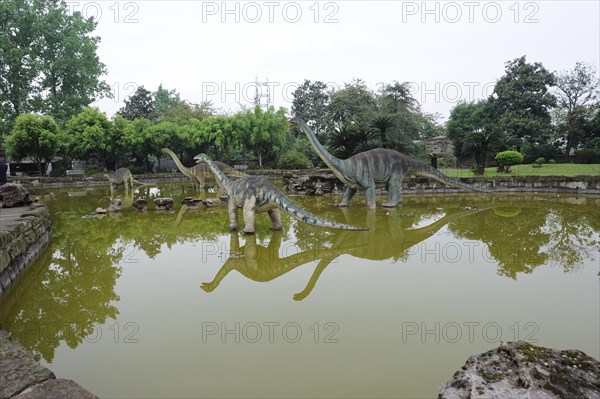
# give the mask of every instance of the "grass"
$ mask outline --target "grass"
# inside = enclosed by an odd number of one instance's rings
[[[531,165],[523,165],[513,166],[510,173],[498,173],[496,166],[486,168],[485,175],[489,177],[494,176],[561,176],[600,175],[600,164],[545,164],[541,167],[535,168]],[[439,168],[440,171],[450,177],[474,177],[475,175],[468,169],[446,168]]]

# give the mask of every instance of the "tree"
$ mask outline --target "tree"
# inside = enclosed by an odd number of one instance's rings
[[[32,111],[31,102],[33,96],[39,89],[35,80],[39,70],[39,62],[35,53],[34,41],[38,38],[36,16],[31,6],[16,0],[0,2],[0,119],[3,123],[3,135],[9,133],[12,123],[20,114]]]
[[[126,133],[129,123],[127,120],[119,115],[115,115],[110,123],[110,137],[114,140],[113,145],[113,156],[115,160],[115,164],[113,166],[115,170],[121,166],[121,162],[128,164],[127,162],[130,156],[130,150],[127,145],[126,137]]]
[[[156,157],[158,164],[158,168],[160,168],[160,159],[162,155],[162,148],[167,147],[175,147],[179,150],[180,145],[178,133],[179,129],[180,129],[178,125],[169,121],[162,121],[155,124],[149,129],[146,132],[144,139],[144,148],[147,154],[151,154]]]
[[[53,118],[49,116],[43,116],[31,114],[23,114],[16,119],[14,127],[11,134],[6,137],[6,148],[11,156],[17,159],[29,157],[37,164],[39,173],[43,175],[42,164],[44,162],[48,163],[58,153],[61,148],[61,138],[59,129]]]
[[[36,11],[40,18],[40,29],[44,37],[44,43],[39,52],[40,70],[42,91],[36,95],[36,109],[51,115],[57,120],[65,123],[74,115],[81,112],[83,108],[97,99],[98,95],[109,95],[109,86],[104,82],[99,80],[100,75],[106,74],[105,65],[101,63],[96,53],[100,38],[90,36],[98,24],[91,18],[84,20],[79,13],[69,14],[65,3],[54,0],[45,0],[45,9]]]
[[[154,120],[156,116],[153,96],[151,92],[146,89],[141,85],[131,96],[124,101],[125,105],[117,113],[130,122],[138,118],[145,118],[150,120]]]
[[[122,141],[128,150],[130,154],[135,160],[136,164],[143,165],[146,171],[150,170],[148,155],[152,150],[147,145],[146,138],[150,133],[153,125],[151,121],[145,118],[139,118],[130,122],[125,129]]]
[[[331,121],[327,114],[327,110],[330,100],[330,96],[327,90],[326,84],[320,81],[311,82],[310,80],[306,80],[293,93],[294,98],[291,109],[292,115],[306,122],[316,135],[325,134],[331,129]]]
[[[206,153],[216,160],[223,160],[225,156],[230,154],[233,148],[237,145],[239,137],[243,134],[241,131],[237,134],[235,133],[236,129],[237,117],[233,116],[219,115],[212,117],[208,117],[200,121],[194,119],[190,120],[190,127],[194,144],[199,147],[201,151]]]
[[[488,126],[488,116],[486,108],[486,100],[468,103],[464,102],[460,102],[452,109],[446,126],[448,137],[452,140],[456,157],[460,159],[464,159],[474,154],[472,146],[469,146],[468,150],[464,150],[466,137],[470,134],[477,131],[484,131]]]
[[[463,153],[469,154],[473,154],[477,163],[476,174],[483,175],[486,167],[488,154],[494,150],[499,143],[502,134],[500,131],[493,129],[487,129],[483,128],[467,134],[465,138],[465,144],[463,148]]]
[[[556,103],[556,97],[549,91],[549,87],[555,85],[555,78],[553,74],[544,68],[541,63],[530,64],[526,62],[526,56],[521,57],[506,63],[505,73],[496,84],[493,93],[489,98],[490,112],[491,119],[495,121],[494,128],[504,133],[528,140],[533,143],[544,143],[551,129],[551,119],[549,111]]]
[[[236,122],[236,126],[240,136],[239,141],[244,146],[246,150],[251,150],[258,155],[260,168],[264,159],[270,161],[274,160],[278,153],[285,146],[288,127],[288,121],[285,115],[285,109],[281,108],[276,111],[273,106],[265,111],[259,106],[255,106],[254,110],[247,110],[237,115]]]
[[[345,124],[354,124],[364,129],[369,125],[369,123],[377,113],[377,105],[375,97],[371,90],[368,89],[364,81],[357,79],[348,84],[345,84],[345,88],[336,92],[331,95],[331,100],[328,106],[328,114],[333,122],[335,127],[340,127]]]
[[[388,136],[388,132],[392,130],[395,126],[394,120],[392,116],[388,114],[381,114],[374,117],[370,122],[370,126],[375,132],[379,134],[379,138],[382,146],[387,148]]]
[[[335,129],[328,137],[328,145],[331,153],[337,157],[344,159],[348,158],[358,153],[369,150],[377,147],[378,132],[373,129],[361,129],[359,126],[351,124],[345,124],[340,127]]]
[[[390,114],[397,114],[403,110],[416,111],[419,109],[419,105],[416,99],[412,96],[409,83],[408,82],[400,83],[394,80],[393,84],[387,84],[382,87],[380,96],[378,98],[379,107],[382,112]]]
[[[155,114],[158,119],[163,119],[169,109],[177,107],[181,104],[185,104],[185,102],[180,99],[180,95],[174,90],[168,90],[162,87],[162,84],[160,84],[156,92],[153,93],[154,104],[154,108]]]
[[[205,118],[214,115],[215,112],[210,102],[203,102],[199,104],[188,103],[184,101],[166,108],[162,115],[162,120],[168,120],[185,125],[189,119],[194,118],[200,121]]]
[[[506,173],[510,173],[510,167],[512,166],[522,164],[524,157],[521,153],[511,150],[507,151],[503,151],[496,154],[495,159],[497,162],[500,169]]]
[[[66,3],[56,0],[5,0],[0,3],[0,118],[7,127],[20,113],[31,112],[50,113],[61,125],[99,97],[109,93],[109,87],[99,78],[107,71],[96,55],[99,38],[91,35],[97,25],[92,18],[85,20],[77,11],[70,16]]]
[[[70,154],[77,159],[85,159],[94,158],[103,163],[105,168],[108,169],[110,163],[115,163],[114,155],[117,151],[118,142],[117,138],[111,135],[115,132],[106,116],[95,107],[86,107],[83,111],[70,119],[65,128],[66,134],[70,149]]]
[[[557,132],[565,147],[566,154],[570,153],[571,148],[578,147],[586,137],[586,122],[593,118],[594,114],[600,107],[600,93],[598,88],[600,84],[596,71],[591,65],[581,62],[577,62],[573,70],[560,73],[556,79],[557,112],[559,121]]]

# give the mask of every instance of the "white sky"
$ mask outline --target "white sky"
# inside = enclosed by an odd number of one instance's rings
[[[238,111],[239,104],[252,105],[255,78],[270,81],[272,105],[290,108],[293,90],[305,79],[318,80],[341,86],[355,78],[363,79],[372,90],[394,80],[413,82],[414,95],[426,113],[440,112],[445,120],[458,100],[470,101],[487,96],[495,81],[504,74],[504,63],[526,54],[528,62],[540,62],[552,72],[572,69],[577,60],[600,66],[600,1],[396,1],[188,1],[67,1],[70,7],[88,16],[98,15],[99,57],[109,70],[105,80],[113,89],[116,98],[101,100],[94,104],[111,117],[123,104],[123,99],[141,85],[153,92],[162,83],[165,88],[177,90],[183,99],[193,102],[212,101],[215,107],[224,111]]]

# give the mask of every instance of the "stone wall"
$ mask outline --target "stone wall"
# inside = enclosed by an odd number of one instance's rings
[[[52,371],[36,362],[32,355],[19,344],[11,339],[10,334],[4,331],[0,330],[0,374],[0,399],[17,398],[21,399],[46,398],[69,398],[92,399],[98,398],[71,380],[57,379]]]
[[[584,176],[566,177],[544,176],[498,176],[492,177],[460,178],[463,183],[495,192],[561,193],[584,194],[600,194],[600,176]],[[285,187],[288,191],[300,194],[316,195],[340,192],[344,186],[334,175],[326,173],[289,175],[283,177]],[[432,179],[421,177],[409,177],[403,181],[403,192],[407,194],[418,193],[441,193],[464,192],[465,190],[451,187]]]
[[[48,208],[42,204],[35,204],[31,206],[15,208],[4,208],[0,210],[0,296],[7,288],[30,263],[49,241],[51,234],[51,224],[48,218],[49,214]]]

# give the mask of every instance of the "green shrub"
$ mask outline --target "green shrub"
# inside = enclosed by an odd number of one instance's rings
[[[504,151],[496,154],[495,159],[498,163],[498,166],[503,169],[505,173],[510,173],[510,167],[516,165],[521,164],[524,158],[522,154],[516,151],[508,150],[510,151]]]
[[[140,174],[145,174],[146,172],[146,170],[144,166],[136,165],[134,165],[129,167],[129,168],[133,175]]]
[[[598,138],[593,138],[588,140],[584,146],[584,148],[580,149],[576,154],[580,162],[588,164],[593,163],[598,163],[600,158],[600,137],[596,137]]]
[[[541,157],[539,157],[532,163],[533,167],[542,167],[542,165],[545,161],[545,158]]]
[[[312,168],[312,163],[307,156],[300,152],[288,151],[280,156],[277,162],[277,166],[282,169],[303,169]]]
[[[550,164],[556,164],[556,160],[552,159],[551,159],[547,162]]]

